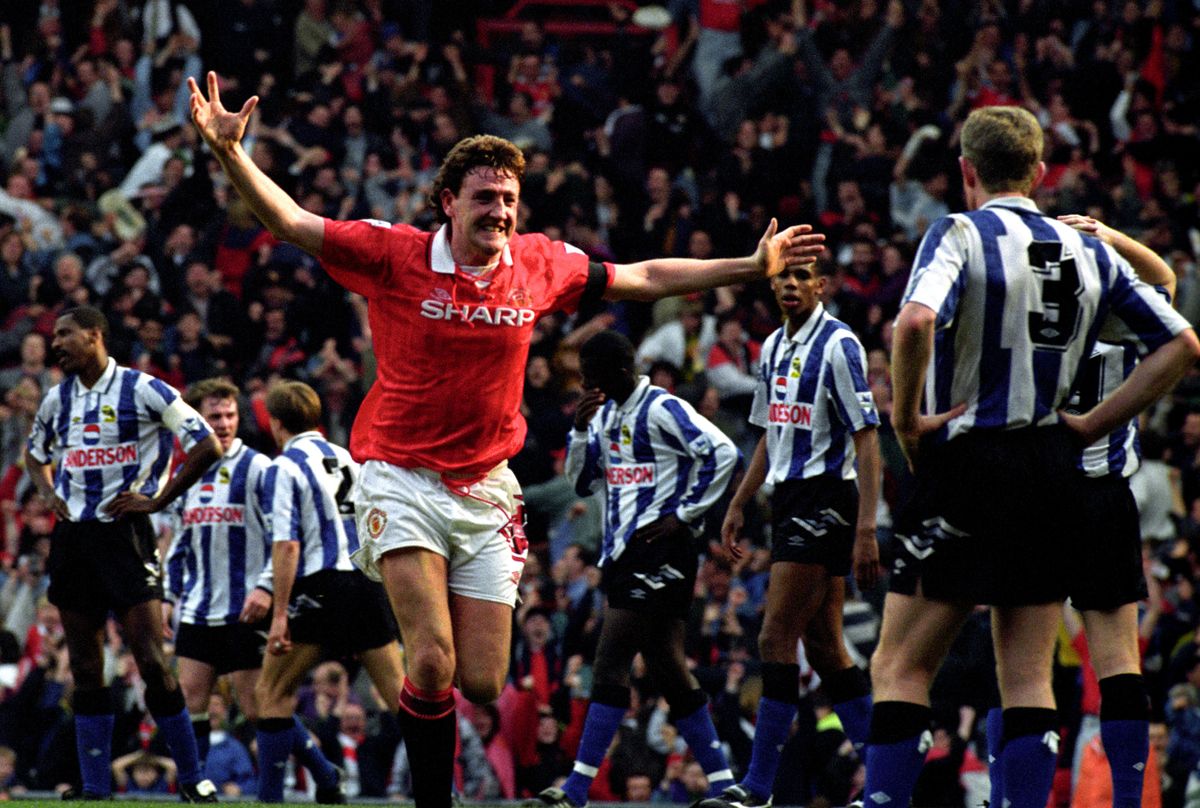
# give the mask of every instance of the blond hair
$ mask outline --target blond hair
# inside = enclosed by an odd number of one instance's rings
[[[961,133],[961,153],[974,167],[984,190],[989,193],[1016,192],[1028,194],[1032,189],[1042,157],[1043,145],[1043,132],[1036,118],[1024,108],[1009,106],[992,106],[975,110],[968,116]]]

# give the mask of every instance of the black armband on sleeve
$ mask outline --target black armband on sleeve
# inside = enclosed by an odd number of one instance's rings
[[[588,276],[585,287],[578,306],[578,310],[584,310],[599,304],[608,286],[608,271],[604,264],[597,262],[588,262]]]

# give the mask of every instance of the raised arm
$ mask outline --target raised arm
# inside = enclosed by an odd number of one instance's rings
[[[194,78],[188,77],[188,86],[191,91],[190,105],[192,118],[199,132],[218,160],[231,183],[261,222],[276,238],[292,243],[313,255],[318,255],[322,248],[324,236],[324,219],[303,209],[252,161],[240,144],[251,114],[258,103],[258,96],[250,97],[237,114],[227,111],[221,103],[216,74],[210,71],[207,75],[208,99],[204,97]]]
[[[589,425],[603,402],[603,394],[596,390],[587,390],[578,404],[574,421],[574,429],[568,436],[568,448],[564,466],[564,474],[570,482],[579,496],[588,496],[597,491],[604,484],[603,473],[600,462],[601,445],[599,432],[590,429]]]
[[[1097,238],[1108,245],[1129,262],[1140,280],[1145,283],[1166,289],[1169,299],[1174,300],[1177,280],[1175,272],[1158,253],[1129,236],[1091,217],[1077,214],[1058,216],[1059,220],[1079,231]]]
[[[772,219],[754,254],[743,258],[701,260],[681,258],[663,258],[616,266],[613,280],[604,297],[611,300],[631,299],[647,301],[775,276],[787,266],[813,263],[823,250],[824,234],[813,233],[811,225],[796,225],[779,232],[777,220]]]

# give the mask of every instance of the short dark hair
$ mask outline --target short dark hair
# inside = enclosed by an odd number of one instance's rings
[[[71,308],[64,311],[59,317],[70,317],[81,329],[98,330],[106,343],[110,333],[108,320],[104,313],[97,308],[85,305]]]
[[[598,361],[617,366],[622,369],[631,370],[634,366],[635,349],[633,343],[621,333],[611,330],[606,330],[598,333],[586,341],[580,349],[579,356],[581,362],[593,362]]]
[[[446,156],[433,183],[430,193],[430,200],[438,221],[443,223],[450,221],[441,204],[442,191],[447,188],[456,195],[460,192],[464,179],[468,173],[477,168],[488,168],[513,176],[519,184],[523,179],[525,168],[525,157],[516,145],[506,139],[491,135],[477,135],[460,140]]]
[[[188,405],[198,410],[205,399],[210,398],[216,398],[221,400],[238,399],[239,391],[236,385],[226,379],[220,378],[208,378],[194,383],[188,387],[183,397]]]
[[[314,429],[319,425],[322,412],[320,398],[312,387],[300,381],[283,381],[273,386],[268,392],[266,399],[266,407],[270,416],[278,419],[285,430],[294,435]]]

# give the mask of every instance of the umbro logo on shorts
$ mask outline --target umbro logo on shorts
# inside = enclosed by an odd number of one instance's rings
[[[814,537],[821,537],[827,534],[834,527],[847,527],[849,524],[841,515],[831,508],[826,508],[819,512],[817,519],[807,519],[799,517],[793,517],[792,521],[800,528]],[[788,540],[790,544],[797,545],[803,543],[803,537],[796,536]]]
[[[317,600],[308,595],[298,595],[288,606],[288,614],[289,618],[294,618],[304,612],[322,608],[322,604]]]

